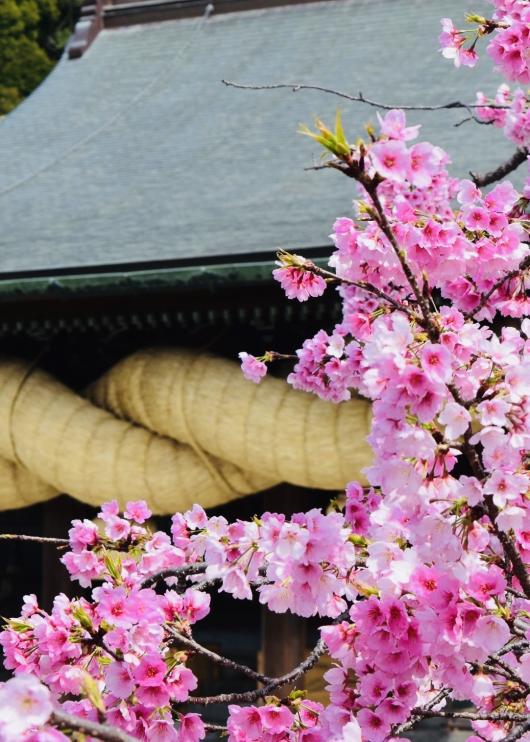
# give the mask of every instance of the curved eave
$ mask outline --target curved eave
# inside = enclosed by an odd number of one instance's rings
[[[274,264],[274,252],[268,257],[249,256],[236,262],[223,259],[216,261],[184,264],[180,261],[160,261],[131,266],[123,265],[88,267],[84,269],[63,269],[52,272],[44,271],[5,274],[0,276],[0,303],[51,298],[118,296],[135,296],[168,291],[177,293],[220,289],[228,287],[235,290],[242,285],[271,283]],[[302,253],[324,267],[327,263],[330,247],[300,249]]]

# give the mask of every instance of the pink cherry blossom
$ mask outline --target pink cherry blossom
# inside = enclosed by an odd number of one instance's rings
[[[391,140],[386,142],[380,142],[373,145],[370,150],[370,154],[374,167],[382,176],[398,183],[405,181],[408,176],[411,163],[410,155],[407,149],[401,141]]]
[[[241,360],[241,368],[245,378],[258,384],[267,372],[267,367],[265,363],[254,356],[244,352],[240,352],[239,357]]]
[[[128,502],[124,514],[126,518],[141,524],[143,523],[151,517],[151,512],[144,500]]]
[[[455,440],[465,433],[468,428],[471,421],[471,416],[467,409],[461,405],[455,402],[448,402],[445,406],[443,410],[438,416],[438,421],[445,426],[445,435],[450,440]]]
[[[21,735],[32,727],[37,727],[45,723],[51,714],[53,709],[50,691],[34,676],[20,674],[0,684],[0,735],[7,740],[21,739]]]
[[[274,278],[279,281],[288,298],[297,300],[302,302],[307,300],[311,297],[318,297],[322,295],[326,287],[326,282],[322,277],[308,270],[294,266],[276,268],[273,272]]]
[[[422,367],[425,372],[426,376],[434,382],[445,383],[451,379],[451,356],[448,350],[443,345],[428,343],[423,348],[420,355]]]

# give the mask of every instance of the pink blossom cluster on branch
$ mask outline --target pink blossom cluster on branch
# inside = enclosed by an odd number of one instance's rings
[[[527,294],[529,260],[527,204],[508,181],[485,193],[468,180],[458,181],[448,176],[448,156],[428,143],[412,144],[418,127],[407,127],[402,111],[390,111],[367,141],[345,146],[341,125],[332,132],[320,123],[313,137],[334,155],[328,164],[359,183],[355,217],[337,219],[332,236],[336,249],[328,271],[297,255],[279,254],[283,272],[276,274],[289,296],[296,298],[306,272],[337,286],[343,303],[343,320],[331,331],[322,330],[304,343],[289,381],[296,387],[333,401],[344,401],[356,392],[372,400],[373,420],[370,438],[376,460],[366,473],[372,488],[368,491],[353,483],[347,488],[346,517],[359,541],[354,581],[359,592],[345,620],[321,629],[329,651],[338,665],[326,674],[332,707],[342,710],[344,724],[357,720],[364,741],[381,742],[410,727],[425,714],[443,713],[447,697],[473,704],[471,740],[529,739],[530,637],[528,618],[530,591],[529,445],[530,441],[530,306]],[[491,107],[493,119],[525,143],[526,98],[518,96],[512,106],[503,87],[502,112]],[[524,44],[526,61],[528,40],[517,24],[527,24],[527,3],[511,3],[512,16],[497,2],[496,48],[507,40],[507,24],[516,25],[513,44]]]
[[[466,18],[473,24],[473,28],[456,29],[451,19],[442,19],[442,32],[439,38],[443,56],[454,61],[455,66],[474,66],[478,60],[477,48],[482,37],[491,36],[487,49],[488,54],[495,64],[498,71],[508,80],[525,84],[530,82],[529,52],[530,48],[530,7],[527,0],[489,0],[495,8],[491,18],[471,14]],[[526,152],[530,142],[530,117],[527,91],[520,88],[513,90],[504,82],[493,97],[481,92],[477,93],[476,119],[503,129],[506,137]],[[528,175],[523,194],[526,198],[530,198],[530,175]]]
[[[482,37],[493,36],[487,45],[487,53],[497,66],[500,73],[509,80],[527,84],[530,80],[530,73],[528,67],[528,48],[530,37],[530,9],[526,0],[489,0],[494,8],[491,18],[473,14],[467,15],[467,21],[474,25],[464,29],[456,28],[452,20],[448,18],[442,19],[442,32],[439,38],[443,56],[454,61],[455,66],[475,66],[479,57],[476,49]]]

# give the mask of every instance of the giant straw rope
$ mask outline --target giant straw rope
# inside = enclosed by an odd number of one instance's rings
[[[18,360],[0,360],[0,509],[19,508],[65,493],[93,506],[108,500],[146,499],[155,513],[164,514],[187,509],[196,501],[209,508],[283,482],[319,489],[340,490],[350,479],[363,479],[361,469],[370,463],[370,450],[365,441],[369,425],[369,406],[360,398],[337,406],[293,389],[283,380],[266,377],[258,387],[243,378],[237,363],[199,353],[174,349],[154,349],[137,352],[114,366],[81,397],[44,372]]]

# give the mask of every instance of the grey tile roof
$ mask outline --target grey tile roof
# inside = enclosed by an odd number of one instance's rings
[[[334,216],[349,213],[354,185],[332,172],[303,172],[320,153],[313,144],[295,133],[299,122],[311,123],[316,114],[329,121],[340,104],[348,132],[355,133],[376,112],[329,96],[307,92],[245,92],[223,87],[220,78],[259,83],[284,81],[315,82],[397,103],[434,102],[458,98],[473,99],[476,88],[494,92],[499,81],[484,56],[477,71],[457,71],[437,53],[440,14],[462,17],[467,3],[457,0],[331,0],[319,3],[220,15],[204,23],[191,19],[103,31],[80,61],[63,59],[41,87],[0,124],[0,273],[172,259],[236,258],[240,254],[325,245]],[[413,116],[424,124],[423,135],[445,147],[454,158],[456,174],[488,169],[512,151],[498,131],[470,123],[455,129],[461,111]]]

